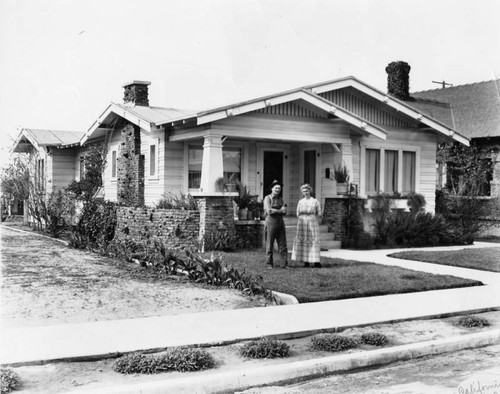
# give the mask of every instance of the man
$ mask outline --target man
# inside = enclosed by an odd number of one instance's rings
[[[283,268],[288,268],[288,251],[286,243],[286,231],[283,217],[286,213],[286,205],[280,196],[282,184],[275,179],[271,185],[271,194],[266,196],[264,199],[264,209],[266,213],[266,262],[268,269],[272,269],[274,265],[273,258],[273,249],[274,241],[276,240],[278,244],[278,252],[283,264]]]

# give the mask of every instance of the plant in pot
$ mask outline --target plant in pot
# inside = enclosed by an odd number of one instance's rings
[[[254,197],[250,192],[246,185],[238,181],[236,184],[236,191],[238,195],[233,197],[234,201],[238,207],[238,216],[239,220],[246,220],[248,216],[248,208],[254,198]]]
[[[260,220],[261,215],[260,210],[261,212],[261,204],[263,209],[263,204],[260,203],[257,199],[258,196],[252,196],[252,198],[248,206],[248,219],[251,220]]]
[[[337,186],[337,194],[342,195],[348,194],[347,193],[348,185],[350,177],[348,168],[343,164],[339,164],[338,166],[334,164],[333,171],[334,179],[336,180]]]
[[[238,182],[235,178],[233,174],[230,178],[224,177],[220,177],[216,179],[215,184],[215,190],[221,192],[232,192],[236,191],[236,183]]]

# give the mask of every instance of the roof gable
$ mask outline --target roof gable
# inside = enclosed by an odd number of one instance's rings
[[[80,141],[84,134],[84,132],[55,130],[35,129],[22,129],[17,137],[12,149],[13,152],[23,152],[27,150],[27,145],[31,145],[38,150],[42,147],[48,146],[52,147],[63,148],[75,145],[79,145]]]

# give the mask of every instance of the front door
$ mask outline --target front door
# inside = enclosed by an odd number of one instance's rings
[[[271,185],[274,180],[278,180],[279,182],[283,182],[283,161],[284,153],[280,151],[264,151],[263,164],[263,194],[264,196],[270,193]]]
[[[314,191],[313,194],[316,192],[316,170],[317,172],[316,165],[316,150],[304,150],[303,171],[303,177],[304,183],[310,184]]]

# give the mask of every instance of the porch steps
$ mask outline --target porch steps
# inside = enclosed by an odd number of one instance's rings
[[[334,233],[328,233],[328,225],[324,224],[319,225],[320,230],[321,250],[340,249],[341,247],[341,241],[335,239]],[[296,233],[296,229],[298,218],[293,216],[288,216],[284,218],[286,228],[287,240],[287,244],[290,250],[291,251]]]

